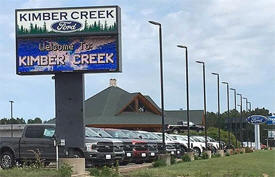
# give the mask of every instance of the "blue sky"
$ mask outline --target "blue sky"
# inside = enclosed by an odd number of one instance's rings
[[[209,1],[189,0],[144,0],[128,1],[118,0],[114,1],[108,0],[103,1],[89,0],[78,1],[52,0],[45,1],[33,0],[2,0],[0,7],[0,52],[1,56],[0,73],[0,118],[10,117],[10,100],[14,101],[14,109],[13,116],[27,119],[39,117],[45,120],[55,117],[55,99],[54,82],[51,75],[21,76],[16,75],[15,40],[15,9],[97,6],[120,5],[122,12],[122,73],[85,74],[85,98],[89,98],[109,86],[109,79],[116,78],[119,87],[129,92],[140,92],[144,95],[149,95],[160,106],[160,84],[159,61],[158,27],[148,23],[149,19],[162,23],[163,35],[164,86],[164,95],[165,109],[170,110],[186,109],[185,66],[185,51],[175,46],[179,44],[188,46],[189,56],[189,75],[190,109],[203,109],[202,66],[194,62],[198,60],[205,61],[206,68],[207,111],[217,112],[217,98],[216,77],[210,73],[215,72],[220,73],[220,80],[228,82],[230,87],[234,88],[252,103],[252,109],[265,107],[274,113],[275,87],[274,69],[275,47],[275,1],[271,0],[259,1],[241,0],[213,0]],[[226,96],[226,85],[220,84],[221,102],[221,111],[225,111],[227,107]],[[233,91],[230,91],[230,110],[234,107]],[[237,104],[241,103],[238,96]]]

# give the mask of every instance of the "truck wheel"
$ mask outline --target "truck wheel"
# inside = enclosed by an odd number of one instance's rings
[[[84,158],[82,154],[83,153],[81,153],[78,151],[74,151],[74,158]]]
[[[202,133],[202,131],[204,130],[200,129],[196,132],[201,133]]]
[[[197,147],[192,148],[194,149],[194,153],[196,156],[200,156],[201,154],[201,152],[199,148]]]
[[[0,157],[0,165],[2,169],[8,169],[13,167],[14,163],[14,158],[12,154],[13,153],[11,153],[7,151],[8,152],[3,152]]]
[[[179,134],[179,130],[177,129],[173,129],[172,132],[174,134]]]

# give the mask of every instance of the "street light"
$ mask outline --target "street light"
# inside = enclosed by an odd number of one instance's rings
[[[241,147],[243,147],[243,132],[242,117],[242,94],[236,94],[240,96],[240,116],[241,114],[240,123],[240,135]]]
[[[243,96],[243,100],[246,100],[246,113],[248,117],[248,99],[244,97]],[[246,139],[247,145],[248,147],[248,128],[247,127],[249,126],[246,126],[246,131],[247,135]]]
[[[212,74],[217,76],[217,91],[218,103],[217,101],[218,109],[218,134],[219,148],[221,148],[220,137],[220,96],[219,81],[219,74],[217,73],[212,73]]]
[[[148,22],[154,25],[158,25],[159,27],[159,37],[160,53],[160,71],[161,87],[161,102],[162,118],[162,136],[163,150],[163,154],[167,153],[166,152],[165,138],[164,127],[165,129],[164,124],[164,99],[163,82],[163,67],[162,50],[162,31],[161,24],[157,22],[153,21],[150,21]]]
[[[252,115],[251,104],[251,102],[248,102],[249,106],[250,116]],[[252,147],[252,137],[250,133],[249,132],[250,138],[250,147]]]
[[[234,102],[235,116],[235,137],[236,135],[235,140],[236,140],[235,143],[235,147],[237,147],[237,124],[236,120],[237,116],[235,115],[237,115],[237,111],[236,106],[237,105],[236,102],[236,89],[232,88],[229,89],[234,91]],[[233,128],[232,129],[233,131]]]
[[[186,52],[185,51],[186,57],[185,55],[186,63],[186,97],[187,101],[186,99],[187,103],[187,124],[188,130],[187,128],[188,142],[188,151],[190,151],[190,120],[189,105],[189,86],[188,82],[189,84],[188,79],[188,50],[186,46],[181,45],[177,45],[177,47],[187,49],[185,50]]]
[[[227,118],[228,116],[228,133],[229,145],[229,149],[231,145],[231,139],[230,135],[231,129],[231,122],[229,117],[229,113],[230,109],[229,108],[229,84],[226,82],[222,82],[222,83],[227,85],[227,102],[228,114]]]
[[[11,104],[11,137],[13,137],[13,120],[12,122],[13,116],[13,105],[14,101],[9,101]]]
[[[204,118],[205,122],[204,120],[205,124],[205,147],[207,151],[207,146],[208,148],[207,143],[207,119],[206,104],[206,93],[205,78],[205,63],[201,61],[197,61],[195,62],[203,65],[203,82],[204,98]]]

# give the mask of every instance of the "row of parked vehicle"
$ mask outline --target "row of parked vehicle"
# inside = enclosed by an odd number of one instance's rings
[[[139,164],[147,162],[152,162],[158,158],[158,154],[163,153],[163,148],[162,133],[157,132],[137,131],[121,129],[100,128],[86,127],[85,130],[85,147],[75,147],[70,154],[76,157],[85,158],[86,167],[95,166],[112,165],[117,162],[121,165],[126,165],[129,163],[135,163]],[[56,161],[55,134],[55,124],[29,124],[24,127],[21,137],[0,137],[0,165],[2,169],[7,169],[12,167],[16,164],[20,165],[25,163],[30,164],[36,162],[36,157],[33,152],[40,151],[40,157],[46,165]],[[182,135],[165,133],[165,151],[175,158],[181,158],[187,150],[187,136]],[[218,143],[214,140],[208,137],[208,147],[205,147],[204,137],[194,136],[190,138],[191,144],[191,148],[198,157],[206,149],[211,149],[214,153],[219,147]],[[68,149],[64,146],[61,145],[58,149],[60,158],[68,156]]]
[[[158,158],[158,154],[163,152],[163,148],[162,133],[158,132],[137,131],[121,129],[101,128],[86,127],[86,139],[93,138],[103,139],[112,141],[115,144],[113,149],[114,155],[109,159],[111,163],[118,161],[120,165],[126,165],[129,163],[135,163],[139,164],[147,162],[152,162]],[[170,155],[176,158],[181,158],[188,149],[188,137],[184,135],[175,134],[171,134],[165,133],[165,142],[166,152],[172,154]],[[191,136],[190,139],[190,148],[194,151],[195,155],[200,156],[202,152],[206,149],[205,144],[205,138],[201,136]],[[219,150],[219,143],[212,138],[208,137],[207,149],[215,153],[218,148]],[[98,154],[103,154],[94,146],[92,148],[90,143],[86,143],[87,148],[98,152]],[[97,148],[101,145],[92,144],[92,145],[96,145]],[[101,161],[102,163],[106,163],[106,161]],[[101,144],[103,143],[97,142]]]

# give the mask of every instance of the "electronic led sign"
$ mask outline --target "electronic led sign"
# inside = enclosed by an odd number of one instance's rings
[[[120,8],[117,6],[106,6],[102,7],[65,8],[51,9],[24,9],[16,10],[16,45],[17,53],[16,57],[17,71],[17,75],[46,74],[53,74],[65,72],[80,72],[87,73],[110,72],[121,72],[121,39]]]

